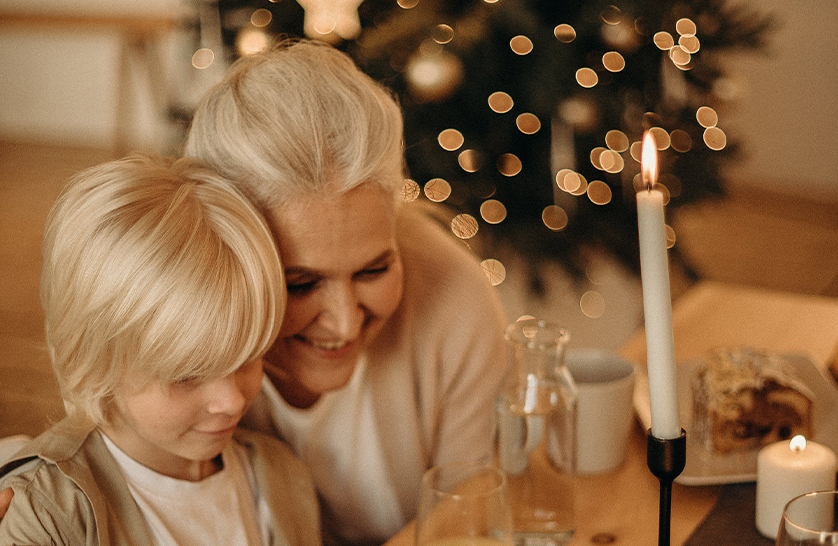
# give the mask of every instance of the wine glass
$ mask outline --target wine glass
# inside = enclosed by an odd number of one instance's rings
[[[835,513],[838,509],[838,491],[818,491],[804,494],[796,497],[787,503],[784,509],[775,546],[808,546],[821,545],[838,546],[838,518]]]
[[[487,464],[456,462],[433,467],[424,474],[421,485],[416,532],[416,546],[512,546],[512,520],[509,507],[506,476],[499,468]]]

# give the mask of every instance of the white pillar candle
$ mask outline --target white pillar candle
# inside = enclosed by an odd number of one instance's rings
[[[636,194],[637,203],[641,275],[647,351],[647,364],[651,418],[651,434],[660,439],[675,439],[681,434],[674,355],[674,342],[672,326],[672,313],[664,209],[664,194],[655,187],[657,175],[657,155],[654,140],[647,132],[642,149],[642,175],[645,188]]]
[[[756,510],[756,526],[760,533],[769,538],[776,538],[784,506],[792,498],[805,493],[821,490],[831,490],[835,488],[838,463],[835,453],[827,447],[811,441],[807,442],[802,436],[796,436],[789,441],[776,442],[760,450],[757,461]]]

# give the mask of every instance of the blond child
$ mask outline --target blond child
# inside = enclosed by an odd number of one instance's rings
[[[237,429],[237,424],[259,391],[263,375],[263,356],[276,338],[286,303],[283,275],[275,244],[265,221],[230,182],[188,160],[168,161],[136,156],[90,168],[71,178],[50,212],[45,233],[41,289],[49,351],[68,416],[35,439],[0,469],[0,490],[11,487],[15,494],[0,524],[0,544],[139,545],[309,545],[320,544],[318,507],[310,475],[285,445],[270,437]]]

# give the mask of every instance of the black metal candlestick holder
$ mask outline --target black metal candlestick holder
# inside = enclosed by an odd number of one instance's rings
[[[658,546],[670,546],[670,532],[672,485],[675,478],[680,475],[685,467],[686,459],[686,432],[681,428],[681,434],[677,438],[669,439],[661,439],[653,436],[650,429],[647,433],[647,464],[652,474],[658,478],[660,485],[659,527]]]

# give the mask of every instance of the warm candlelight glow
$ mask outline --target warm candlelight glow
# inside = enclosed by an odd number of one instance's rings
[[[658,177],[658,171],[657,150],[655,140],[651,132],[647,132],[644,137],[642,148],[642,159],[641,164],[642,180],[643,184],[647,189],[651,189],[656,184]]]
[[[789,446],[791,450],[795,452],[799,452],[805,449],[807,443],[805,437],[801,435],[795,435],[790,441]]]

